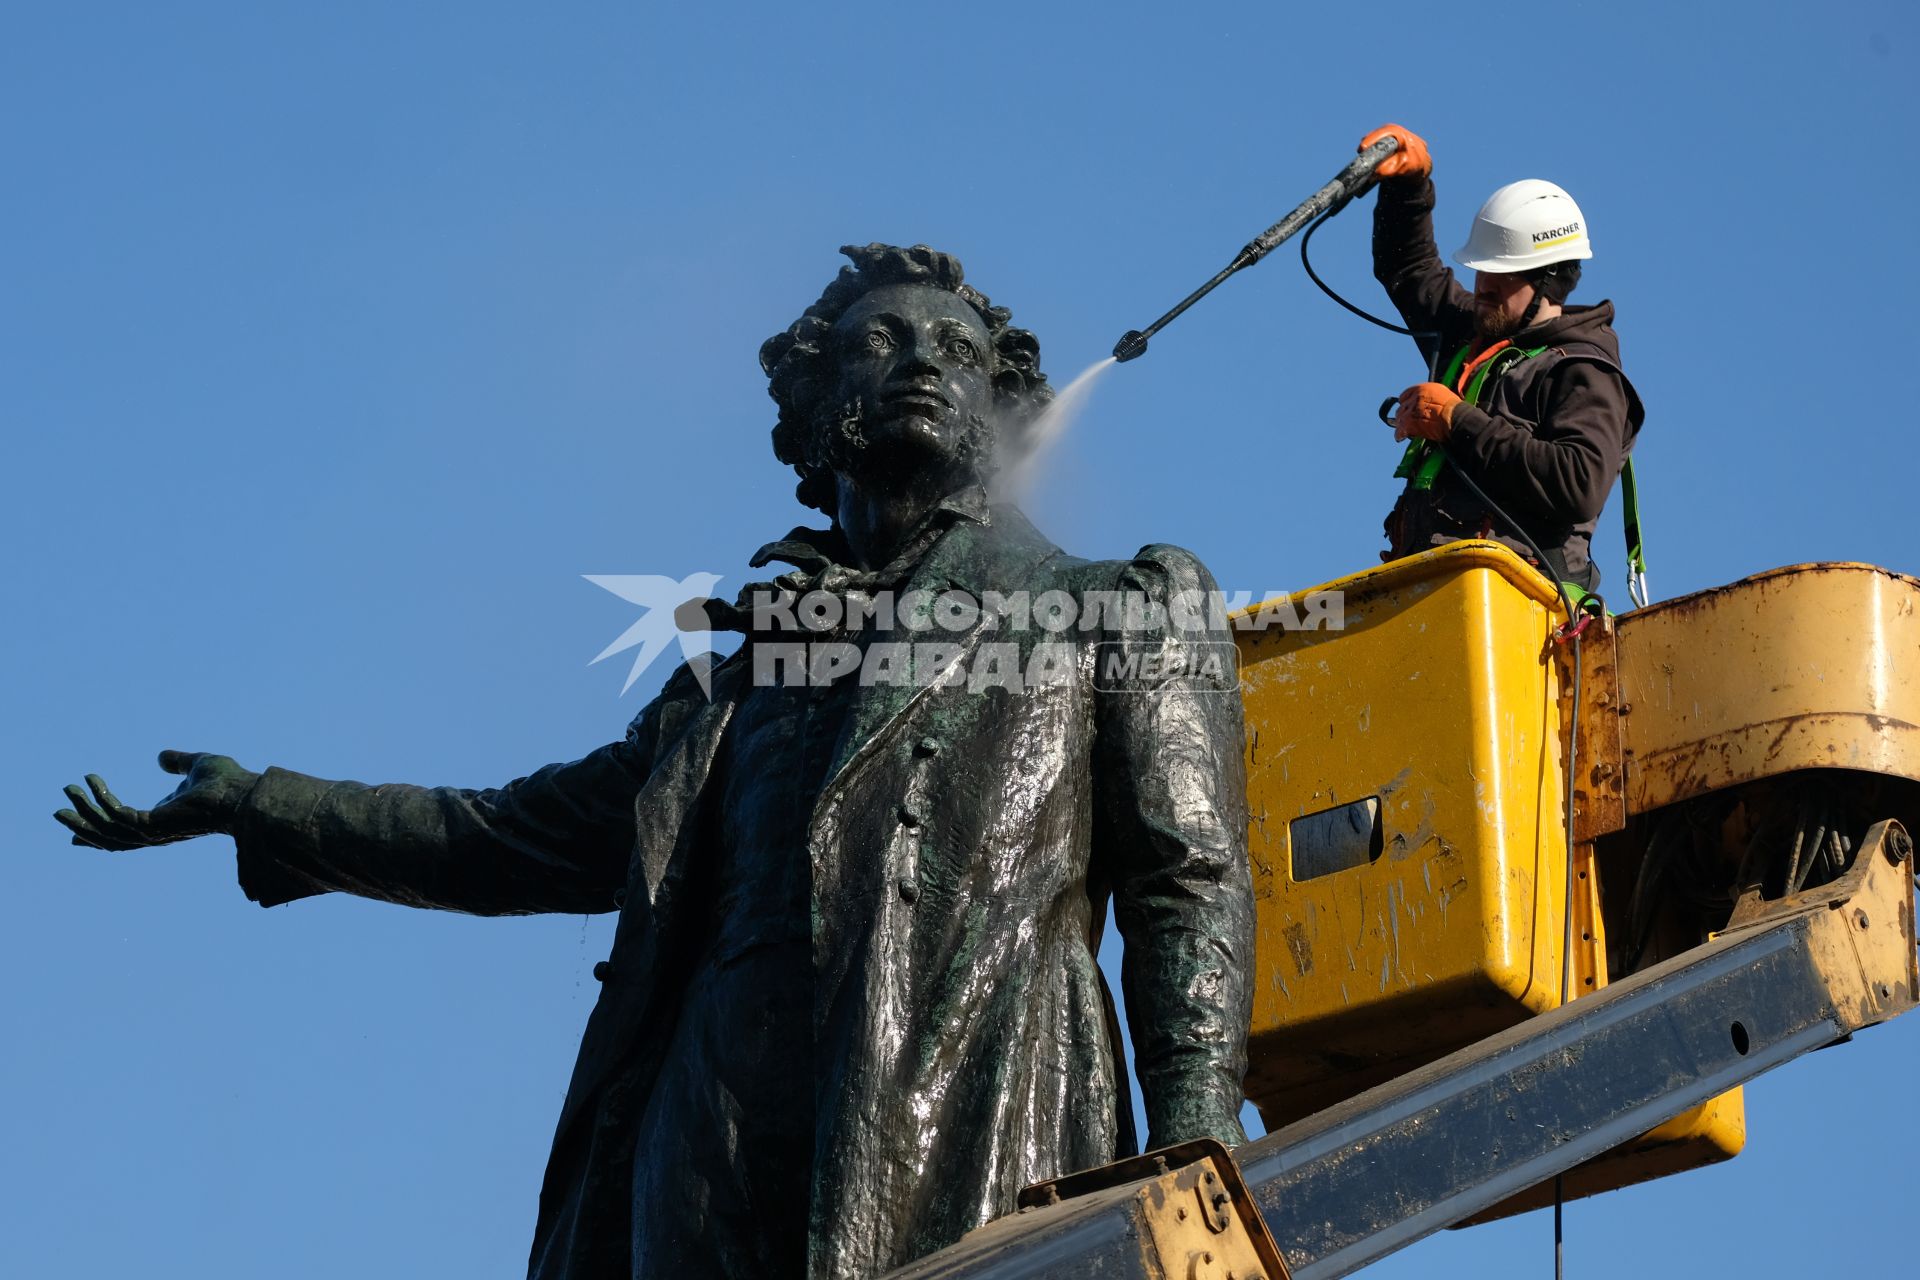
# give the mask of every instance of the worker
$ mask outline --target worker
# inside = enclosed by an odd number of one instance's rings
[[[1389,561],[1462,538],[1495,538],[1581,594],[1596,590],[1601,576],[1590,555],[1594,526],[1624,465],[1628,470],[1629,564],[1635,578],[1642,572],[1628,458],[1645,413],[1621,366],[1611,303],[1566,305],[1592,252],[1588,222],[1569,194],[1551,182],[1531,178],[1499,188],[1483,204],[1455,261],[1475,273],[1472,291],[1462,287],[1437,253],[1432,226],[1435,192],[1429,147],[1413,132],[1390,123],[1364,137],[1362,150],[1391,135],[1400,146],[1379,165],[1373,240],[1374,270],[1426,357],[1433,378],[1404,390],[1392,421],[1396,440],[1412,441],[1396,474],[1408,481],[1386,523]],[[1480,487],[1496,512],[1453,472],[1457,467]]]

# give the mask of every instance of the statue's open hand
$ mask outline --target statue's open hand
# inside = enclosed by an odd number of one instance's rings
[[[165,772],[184,776],[180,786],[151,810],[134,809],[117,800],[98,775],[86,776],[87,790],[72,784],[63,789],[74,807],[57,811],[54,818],[73,832],[72,843],[113,851],[123,851],[176,842],[202,835],[229,832],[241,803],[258,776],[223,755],[165,750],[159,754],[159,765]]]

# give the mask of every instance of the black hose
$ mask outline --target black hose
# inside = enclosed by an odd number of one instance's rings
[[[1308,249],[1313,234],[1341,209],[1335,208],[1324,214],[1309,227],[1302,237],[1300,245],[1301,261],[1307,275],[1318,288],[1336,303],[1358,317],[1386,330],[1418,339],[1430,338],[1437,344],[1440,335],[1437,331],[1424,332],[1394,324],[1368,312],[1341,296],[1320,277],[1311,265]]]

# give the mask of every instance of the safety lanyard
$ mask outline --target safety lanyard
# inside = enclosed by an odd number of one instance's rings
[[[1623,530],[1627,551],[1629,596],[1638,607],[1645,607],[1649,601],[1647,567],[1644,553],[1633,458],[1630,452],[1624,461],[1621,473],[1621,488],[1623,508]]]

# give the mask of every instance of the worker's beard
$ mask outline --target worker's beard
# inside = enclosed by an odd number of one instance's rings
[[[1521,331],[1521,317],[1512,315],[1504,311],[1491,314],[1476,313],[1476,346],[1481,348],[1503,339],[1509,338]]]

